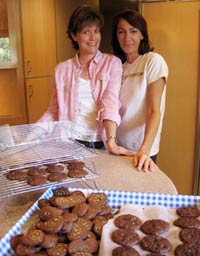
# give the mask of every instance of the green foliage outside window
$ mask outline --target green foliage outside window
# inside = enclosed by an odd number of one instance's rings
[[[10,52],[9,39],[10,38],[6,37],[4,38],[0,38],[0,62],[4,62],[11,61],[11,56]]]

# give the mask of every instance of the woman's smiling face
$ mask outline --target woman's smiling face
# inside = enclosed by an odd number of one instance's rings
[[[82,30],[78,32],[74,35],[72,35],[74,40],[75,41],[77,42],[79,46],[79,50],[80,54],[93,55],[95,55],[100,46],[101,38],[100,28],[95,24],[90,24],[92,25],[88,25],[84,26]]]
[[[130,55],[134,54],[138,54],[138,50],[139,48],[140,42],[143,38],[143,36],[140,30],[136,28],[131,25],[124,19],[120,19],[120,20],[117,27],[117,37],[121,48],[127,56]]]

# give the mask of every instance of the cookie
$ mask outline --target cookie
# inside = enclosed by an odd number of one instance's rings
[[[53,189],[53,195],[56,196],[69,196],[70,194],[70,192],[68,188],[64,187],[58,187],[60,188]]]
[[[48,205],[50,206],[50,203],[48,199],[39,199],[38,202],[38,207],[41,208]]]
[[[44,233],[42,230],[35,229],[31,229],[27,232],[28,233],[21,238],[22,243],[28,246],[34,246],[39,245],[43,242],[45,234]]]
[[[124,246],[122,247],[117,247],[112,250],[112,256],[140,256],[140,254],[133,248]]]
[[[45,175],[46,173],[45,169],[43,168],[32,168],[28,170],[27,173],[29,176],[36,175]]]
[[[103,226],[107,223],[107,219],[103,216],[97,216],[93,222],[94,223],[93,225],[93,229],[94,233],[98,235],[99,236],[103,235],[102,234],[102,232]]]
[[[59,232],[62,228],[64,224],[64,220],[62,216],[56,216],[58,217],[54,217],[44,222],[38,222],[37,225],[38,228],[41,229],[47,233],[54,233],[54,234]]]
[[[22,243],[20,243],[17,247],[15,251],[16,251],[16,255],[21,256],[27,255],[31,255],[39,251],[41,249],[38,247],[34,247],[28,246]]]
[[[87,213],[89,206],[86,202],[82,202],[78,204],[73,207],[72,212],[76,214],[77,216],[81,217],[85,215]]]
[[[200,228],[200,221],[198,219],[189,217],[180,217],[174,221],[173,224],[176,226],[183,228]]]
[[[186,243],[182,243],[184,244],[180,244],[175,248],[174,253],[175,256],[199,256],[200,254],[200,246],[193,246],[192,244]]]
[[[68,246],[68,251],[70,255],[76,252],[84,252],[93,253],[97,252],[98,248],[98,243],[95,237],[92,232],[91,233],[90,231],[85,239],[77,239],[70,242]]]
[[[12,249],[15,250],[16,250],[17,246],[21,243],[21,239],[23,236],[23,234],[19,234],[12,236],[10,240],[10,244]]]
[[[47,180],[46,176],[40,175],[31,175],[33,176],[29,176],[27,182],[29,185],[34,186],[42,185],[46,183],[47,181]]]
[[[107,195],[104,193],[98,192],[100,193],[95,193],[89,194],[88,198],[87,199],[88,203],[92,204],[105,205],[107,204],[108,198],[107,200]]]
[[[49,180],[47,181],[56,182],[62,182],[62,181],[67,179],[68,177],[69,176],[65,173],[63,172],[55,172],[50,174],[49,174],[47,178]]]
[[[112,241],[121,245],[126,246],[132,246],[138,243],[140,239],[138,234],[134,231],[131,229],[117,229],[113,231],[111,235]]]
[[[70,221],[74,222],[78,219],[78,215],[76,213],[70,212],[65,212],[63,215],[64,220],[66,221]]]
[[[77,239],[84,239],[88,234],[88,233],[91,229],[93,224],[90,220],[83,218],[78,218],[78,220],[73,223],[73,227],[71,231],[67,234],[68,239],[71,241]]]
[[[88,171],[87,171],[83,169],[70,169],[68,173],[68,176],[71,178],[79,178],[86,177],[88,175]]]
[[[144,233],[150,235],[158,235],[168,230],[169,228],[169,223],[161,219],[151,219],[146,221],[140,226],[140,230]]]
[[[47,252],[49,256],[54,256],[56,255],[63,256],[67,255],[67,247],[68,247],[66,243],[57,243],[54,247],[47,249]]]
[[[78,204],[84,202],[85,202],[85,197],[84,197],[81,195],[71,195],[67,197],[55,197],[51,199],[50,200],[53,206],[57,207],[61,209],[67,209],[73,207]]]
[[[46,249],[49,248],[53,247],[57,244],[58,240],[58,236],[54,234],[46,234],[46,232],[43,240],[43,241],[40,245],[41,247]]]
[[[131,214],[124,214],[119,216],[114,220],[114,224],[119,228],[125,228],[134,229],[139,228],[142,223],[142,222],[138,217]]]
[[[79,161],[73,160],[75,161],[68,162],[67,165],[68,170],[77,169],[83,169],[85,167],[85,163],[81,161]]]
[[[171,243],[165,238],[161,236],[155,235],[149,235],[144,237],[143,237],[140,242],[140,245],[143,250],[146,250],[151,252],[160,253],[165,253],[171,251],[172,247]]]
[[[39,211],[38,213],[40,220],[45,221],[49,220],[50,219],[57,216],[61,216],[63,214],[63,210],[59,209],[55,207],[53,207],[49,205],[42,207]]]
[[[17,170],[13,171],[10,171],[9,174],[8,172],[6,176],[8,179],[13,181],[14,180],[22,181],[26,180],[27,176],[28,176],[26,172],[23,170]]]
[[[180,207],[176,209],[176,213],[181,217],[199,217],[200,215],[200,209],[196,208],[198,207],[187,206],[185,207]]]
[[[63,171],[64,170],[64,166],[60,165],[53,164],[49,164],[46,169],[46,172],[51,173],[59,173]]]
[[[198,228],[193,228],[189,229],[191,228],[187,229],[189,228],[185,228],[181,230],[179,234],[179,236],[181,240],[182,241],[186,243],[195,243],[196,241],[200,241],[200,229]]]
[[[92,204],[88,204],[88,209],[86,215],[85,213],[85,218],[90,219],[88,220],[93,220],[101,211],[101,205]]]

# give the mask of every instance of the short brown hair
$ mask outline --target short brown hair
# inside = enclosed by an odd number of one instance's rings
[[[74,11],[71,16],[68,25],[67,32],[68,36],[72,42],[72,45],[74,49],[78,50],[79,48],[78,43],[72,39],[72,34],[76,34],[76,33],[81,31],[86,25],[95,24],[99,27],[100,31],[102,30],[103,24],[104,22],[103,17],[99,11],[93,10],[88,6],[84,5],[83,5],[74,10]]]

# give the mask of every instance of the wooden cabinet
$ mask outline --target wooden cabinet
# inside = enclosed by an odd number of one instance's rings
[[[24,72],[26,88],[26,98],[28,114],[28,122],[32,123],[38,120],[47,108],[49,103],[50,93],[50,89],[52,76],[56,63],[56,42],[55,19],[55,5],[54,0],[21,0],[21,13],[22,35],[23,46],[24,66]]]
[[[50,77],[44,77],[40,78],[26,79],[26,85],[27,99],[28,117],[29,123],[33,123],[37,121],[47,109],[49,104],[49,99],[51,95],[51,82],[52,78]]]
[[[160,152],[158,156],[158,166],[172,179],[176,186],[179,193],[186,194],[190,194],[193,192],[194,174],[194,164],[197,120],[199,80],[199,51],[200,53],[199,42],[200,34],[199,19],[200,1],[164,1],[162,2],[143,2],[141,11],[148,23],[150,38],[156,51],[162,54],[165,58],[169,67],[169,76],[167,90],[166,111],[164,121],[163,131],[161,139],[161,143]]]
[[[47,76],[51,75],[55,66],[56,62],[56,44],[55,21],[55,11],[54,0],[21,0],[21,10],[22,32],[23,43],[24,63],[25,77],[28,78]]]

